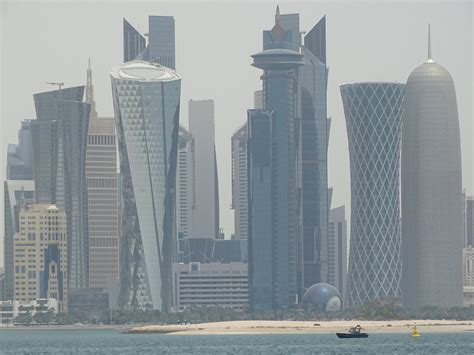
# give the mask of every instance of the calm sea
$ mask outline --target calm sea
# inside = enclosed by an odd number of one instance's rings
[[[426,333],[417,339],[412,339],[409,333],[381,334],[371,334],[368,339],[339,339],[333,334],[312,334],[224,335],[195,335],[179,336],[151,334],[122,334],[118,331],[110,330],[0,330],[0,354],[165,354],[323,354],[474,354],[474,333],[454,333],[444,334],[434,333],[430,334]]]

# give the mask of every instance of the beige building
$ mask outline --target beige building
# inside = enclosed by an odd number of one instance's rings
[[[239,310],[243,310],[248,308],[249,297],[248,292],[248,264],[240,262],[222,263],[213,262],[207,263],[192,262],[187,264],[181,263],[173,263],[173,296],[172,305],[175,310],[181,310],[187,307],[196,306],[212,306],[229,307]]]
[[[119,183],[117,169],[117,152],[115,128],[115,121],[113,117],[98,117],[95,107],[95,102],[93,97],[92,72],[89,65],[87,72],[86,101],[92,105],[86,150],[86,173],[88,200],[89,252],[89,287],[106,289],[109,278],[116,279],[119,274],[119,237],[120,233],[119,202]]]
[[[231,140],[232,154],[232,207],[234,210],[234,234],[236,239],[247,239],[248,233],[248,180],[247,157],[247,141],[248,137],[247,130],[247,122],[233,134]]]
[[[14,300],[24,304],[40,298],[52,298],[57,300],[59,312],[67,311],[67,241],[66,214],[53,205],[47,204],[31,204],[25,206],[19,213],[19,232],[15,234],[14,245]]]
[[[469,246],[463,249],[463,293],[464,299],[463,301],[464,305],[474,305],[474,247]]]

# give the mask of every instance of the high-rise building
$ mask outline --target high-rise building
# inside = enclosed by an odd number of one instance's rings
[[[272,226],[272,192],[271,159],[271,114],[263,110],[248,110],[248,140],[247,144],[248,154],[248,225],[249,295],[251,310],[273,309],[273,294],[274,290],[273,275],[273,249]]]
[[[344,299],[344,295],[347,275],[347,222],[345,218],[345,206],[341,206],[330,210],[328,226],[328,283],[336,287]]]
[[[196,187],[194,192],[195,200],[193,215],[193,224],[191,230],[188,234],[189,237],[210,237],[217,238],[219,234],[219,204],[218,177],[215,144],[214,105],[213,100],[189,100],[189,131],[193,138],[194,142],[194,183]]]
[[[193,212],[195,201],[195,191],[194,168],[195,161],[194,152],[194,140],[191,134],[184,128],[180,125],[178,135],[178,157],[176,179],[176,211],[177,215],[178,253],[178,261],[181,261],[183,249],[182,248],[183,240],[189,236],[193,221]]]
[[[237,239],[247,239],[248,219],[248,182],[247,153],[248,125],[246,123],[233,134],[231,139],[232,179],[232,207],[234,210],[234,237]]]
[[[91,106],[91,115],[89,125],[86,152],[86,173],[88,205],[89,251],[89,287],[107,289],[108,279],[119,277],[119,232],[120,228],[119,213],[119,192],[117,166],[117,153],[115,129],[115,122],[113,117],[98,117],[95,107],[95,103],[93,94],[92,73],[89,61],[89,67],[87,71],[86,100]]]
[[[145,36],[140,34],[129,22],[123,19],[123,36],[124,62],[128,62],[136,59],[158,63],[171,69],[175,69],[175,22],[173,17],[167,16],[149,16],[149,31],[146,35],[148,38],[148,44],[147,46]]]
[[[474,196],[466,196],[465,203],[465,222],[464,226],[465,234],[465,247],[472,246],[474,246]]]
[[[430,39],[428,39],[428,60],[416,68],[408,77],[405,93],[405,102],[403,114],[401,165],[403,274],[402,281],[403,303],[409,307],[418,307],[426,305],[449,307],[462,304],[462,249],[464,241],[463,230],[461,153],[459,124],[454,83],[448,71],[432,60]]]
[[[142,61],[132,61],[116,67],[111,72],[112,89],[119,151],[121,178],[122,202],[121,290],[120,301],[123,307],[134,308],[168,310],[171,304],[171,267],[175,252],[176,234],[175,206],[176,194],[175,190],[178,140],[180,91],[181,79],[175,71],[161,65]]]
[[[262,77],[263,85],[264,109],[272,113],[272,118],[270,131],[271,139],[270,159],[271,175],[271,209],[272,261],[272,296],[271,300],[273,308],[286,308],[298,301],[297,272],[298,264],[298,222],[297,211],[298,205],[297,182],[297,143],[296,139],[298,130],[297,117],[298,112],[297,105],[298,69],[302,64],[302,54],[291,49],[291,38],[292,32],[284,29],[279,22],[279,11],[277,10],[274,27],[267,33],[269,42],[265,46],[262,52],[252,55],[253,61],[252,65],[265,71]],[[253,261],[260,256],[249,254],[249,259]],[[252,232],[252,239],[261,237]],[[255,264],[249,268],[254,272]],[[250,213],[255,213],[253,208]]]
[[[35,203],[35,198],[34,181],[30,180],[8,180],[4,182],[4,255],[5,277],[4,286],[5,284],[4,297],[5,300],[13,300],[14,292],[14,243],[15,233],[19,233],[20,227],[19,214],[22,207],[29,203]]]
[[[263,109],[263,90],[258,90],[254,92],[254,109]]]
[[[341,91],[348,135],[351,178],[351,232],[349,265],[345,304],[349,306],[361,305],[376,300],[401,296],[400,288],[401,266],[400,208],[399,185],[399,177],[401,122],[405,84],[384,82],[342,84]]]
[[[299,69],[298,83],[299,87],[299,113],[301,118],[299,137],[299,156],[298,169],[300,173],[299,183],[300,199],[300,229],[302,236],[299,257],[302,266],[299,273],[299,294],[301,298],[305,290],[317,282],[330,283],[328,272],[328,264],[335,261],[329,260],[328,249],[328,218],[329,212],[327,155],[329,128],[327,114],[327,81],[328,69],[326,65],[326,21],[324,16],[304,37],[304,45],[300,47],[303,55],[303,64]]]
[[[55,204],[60,210],[65,211],[67,220],[68,252],[68,286],[71,290],[87,287],[88,283],[88,256],[89,248],[88,244],[87,207],[87,191],[85,171],[85,167],[87,136],[91,105],[83,102],[84,92],[84,86],[75,87],[35,94],[34,98],[37,120],[31,121],[34,164],[34,174],[37,203]]]
[[[19,215],[20,229],[15,235],[14,248],[14,263],[15,267],[14,278],[15,282],[14,289],[14,300],[23,303],[34,301],[40,298],[44,299],[49,298],[57,300],[59,311],[63,312],[67,311],[68,288],[67,283],[67,241],[66,214],[54,205],[46,204],[33,204],[23,207]]]
[[[7,155],[6,180],[33,180],[33,160],[32,158],[33,154],[31,132],[31,120],[25,120],[21,122],[21,127],[18,133],[18,144],[8,144]]]
[[[463,248],[463,304],[467,306],[470,305],[474,305],[474,248],[470,246]]]

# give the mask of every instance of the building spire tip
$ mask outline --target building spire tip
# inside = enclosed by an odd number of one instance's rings
[[[430,24],[428,24],[428,62],[432,62],[433,61],[432,58],[431,41],[431,35]]]

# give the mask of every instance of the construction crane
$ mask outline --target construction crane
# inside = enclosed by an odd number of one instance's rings
[[[62,82],[58,83],[60,82],[46,82],[46,84],[53,85],[57,85],[59,90],[63,89],[62,88],[63,85],[64,87],[64,83]]]

